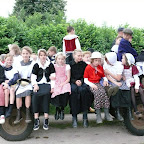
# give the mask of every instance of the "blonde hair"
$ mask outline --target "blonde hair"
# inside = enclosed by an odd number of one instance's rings
[[[84,51],[83,53],[83,57],[87,54],[89,54],[91,57],[91,52],[89,51]]]
[[[65,59],[66,59],[66,55],[62,52],[58,52],[56,55],[55,60],[57,60],[58,56],[63,56],[64,58]]]
[[[121,55],[125,57],[126,65],[126,66],[130,66],[128,62],[128,60],[125,54],[125,53]]]
[[[8,54],[6,54],[4,58],[5,58],[5,59],[9,57],[13,59],[13,54],[12,56],[9,52]]]
[[[10,46],[10,50],[13,50],[15,54],[16,55],[20,55],[21,53],[21,51],[18,45],[16,44],[11,44]]]
[[[75,49],[73,52],[73,56],[74,55],[79,52],[81,52],[83,51],[79,49]]]
[[[22,51],[25,50],[29,52],[31,55],[32,53],[32,49],[28,46],[24,46],[22,49]]]
[[[6,54],[1,54],[0,56],[0,60],[2,61],[6,60],[5,59]]]

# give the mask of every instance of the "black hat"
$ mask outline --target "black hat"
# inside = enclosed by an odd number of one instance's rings
[[[124,30],[124,28],[123,27],[119,27],[117,31],[118,32],[120,32]]]
[[[87,51],[90,51],[92,54],[94,51],[94,49],[92,48],[88,48]]]

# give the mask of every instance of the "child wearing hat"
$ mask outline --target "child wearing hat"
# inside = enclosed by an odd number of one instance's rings
[[[133,48],[132,47],[131,42],[130,44],[130,40],[132,37],[133,33],[131,29],[126,28],[126,29],[123,30],[123,36],[122,40],[121,40],[119,45],[118,50],[117,56],[119,61],[121,61],[122,57],[122,54],[125,53],[131,53],[134,57],[135,59],[138,55],[135,49]]]
[[[109,113],[109,105],[110,107],[109,99],[105,91],[104,87],[101,86],[100,83],[99,84],[101,78],[105,78],[104,79],[103,85],[105,86],[108,85],[108,81],[104,74],[104,72],[103,67],[99,64],[101,64],[102,54],[98,52],[93,52],[91,58],[91,63],[88,65],[87,66],[84,73],[84,82],[91,87],[90,88],[90,89],[94,96],[94,105],[97,116],[96,122],[99,124],[100,123],[102,123],[101,112],[101,108],[104,108],[105,116],[106,120],[109,121],[113,121]]]
[[[117,61],[117,56],[115,52],[110,52],[105,54],[105,59],[104,70],[107,78],[111,83],[111,84],[113,87],[118,86],[119,90],[118,88],[117,94],[116,92],[114,96],[111,96],[111,105],[116,111],[116,117],[119,121],[123,121],[123,118],[121,114],[120,113],[120,108],[122,107],[127,108],[127,109],[129,113],[129,117],[131,118],[131,100],[130,89],[126,84],[124,80],[122,80],[122,75],[124,68],[124,67],[120,61]]]
[[[122,60],[122,64],[124,65],[124,69],[123,73],[127,86],[131,88],[131,96],[134,109],[134,113],[136,117],[143,117],[141,113],[138,111],[135,98],[135,93],[139,93],[143,104],[144,106],[144,95],[143,90],[140,84],[140,80],[138,76],[139,74],[139,72],[136,66],[134,65],[135,61],[135,60],[132,54],[128,53],[124,54],[123,53]]]

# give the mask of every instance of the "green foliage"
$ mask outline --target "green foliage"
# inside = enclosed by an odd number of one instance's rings
[[[14,16],[12,16],[8,18],[4,18],[0,17],[0,53],[7,53],[8,49],[7,45],[11,43],[16,43],[21,47],[25,46],[26,45],[30,46],[33,50],[35,53],[40,48],[44,48],[47,50],[50,46],[55,45],[58,49],[58,51],[62,51],[62,43],[63,37],[67,34],[66,30],[68,25],[72,25],[75,29],[76,33],[79,37],[82,49],[85,50],[88,48],[93,48],[97,51],[99,51],[103,53],[104,54],[109,51],[110,51],[111,45],[117,34],[116,35],[116,30],[112,27],[108,27],[105,25],[101,26],[103,27],[98,27],[93,24],[88,24],[83,20],[79,19],[78,21],[71,21],[67,23],[60,18],[59,20],[54,18],[52,17],[54,16],[47,14],[49,13],[45,13],[49,19],[45,19],[45,23],[42,22],[43,16],[41,13],[36,13],[32,16],[30,16],[26,18],[25,22],[21,20],[20,20]],[[133,32],[134,32],[132,44],[135,49],[139,52],[141,51],[144,46],[144,29],[134,28],[132,28]],[[128,25],[123,26],[128,28]],[[52,21],[52,18],[56,20]]]

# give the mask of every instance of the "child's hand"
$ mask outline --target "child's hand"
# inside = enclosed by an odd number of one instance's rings
[[[54,88],[52,88],[50,92],[53,93],[54,92]]]
[[[3,83],[3,89],[7,89],[8,88],[8,84],[7,83]]]
[[[48,77],[51,79],[49,80],[55,80],[55,77],[53,76]]]
[[[135,93],[138,93],[139,89],[135,89]]]
[[[107,81],[103,81],[103,86],[108,86],[108,82]]]
[[[5,83],[8,83],[9,81],[10,80],[5,80]]]
[[[35,83],[33,91],[36,92],[39,90],[39,86],[36,84]]]
[[[99,88],[94,84],[90,87],[93,89],[97,90]]]
[[[82,84],[80,80],[78,80],[75,82],[77,86],[81,86]]]

